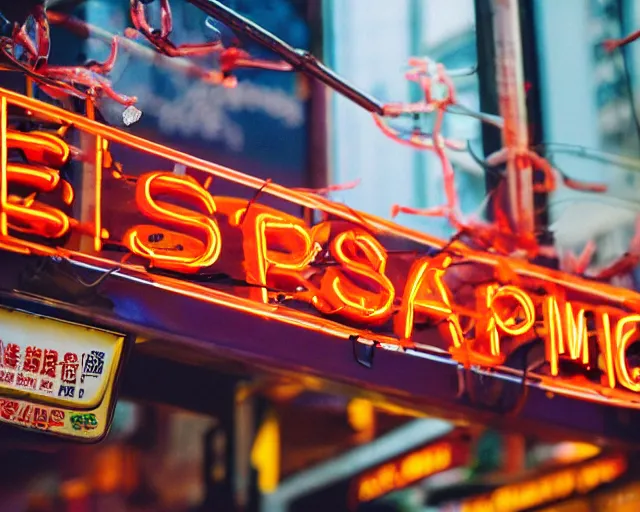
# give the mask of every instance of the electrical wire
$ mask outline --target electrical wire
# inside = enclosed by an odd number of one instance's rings
[[[495,400],[491,403],[484,402],[479,399],[478,392],[476,388],[476,382],[473,378],[473,371],[469,368],[461,368],[462,375],[459,375],[459,395],[462,396],[466,395],[471,405],[485,409],[503,416],[517,416],[522,411],[526,404],[528,398],[529,388],[529,373],[540,367],[545,362],[542,360],[529,364],[528,359],[530,354],[538,345],[534,339],[523,348],[522,357],[522,376],[519,387],[518,395],[513,403],[509,405],[505,405],[505,394],[501,392]]]
[[[93,282],[86,282],[82,280],[79,276],[74,276],[75,280],[86,288],[94,288],[98,286],[103,282],[111,275],[122,268],[118,267],[114,267],[107,271],[99,277]]]
[[[579,158],[612,164],[622,168],[635,171],[640,171],[640,159],[632,157],[607,152],[597,149],[584,146],[578,144],[554,142],[541,142],[531,147],[538,152],[541,149],[545,149],[547,154],[560,153],[569,154]]]

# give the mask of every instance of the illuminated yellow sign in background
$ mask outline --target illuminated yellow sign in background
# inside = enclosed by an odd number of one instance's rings
[[[468,439],[453,434],[434,443],[396,458],[364,473],[354,480],[352,484],[349,501],[352,508],[356,508],[358,504],[372,501],[392,492],[408,487],[436,474],[465,465],[468,461],[470,454],[470,444]]]
[[[555,501],[566,499],[576,494],[585,494],[602,485],[612,482],[623,474],[627,467],[626,460],[620,456],[610,456],[591,461],[576,467],[557,470],[548,474],[529,481],[507,485],[497,489],[488,495],[471,499],[463,503],[457,509],[461,512],[517,512],[540,506]]]
[[[122,335],[20,311],[0,309],[0,421],[13,424],[25,428],[88,440],[101,438],[107,431],[113,396],[113,388],[123,349],[124,339]]]

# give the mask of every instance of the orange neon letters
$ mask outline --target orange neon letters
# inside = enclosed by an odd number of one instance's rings
[[[501,351],[499,330],[508,335],[514,337],[522,336],[530,331],[535,323],[535,308],[531,297],[524,291],[514,286],[506,286],[490,285],[483,290],[486,310],[489,314],[485,319],[481,319],[479,323],[483,328],[484,333],[476,333],[477,338],[487,333],[489,340],[490,354],[495,357],[501,356]]]
[[[8,195],[6,204],[2,205],[2,209],[6,214],[9,227],[17,231],[54,239],[61,237],[68,232],[70,225],[70,220],[63,212],[56,208],[41,203],[29,197],[25,198],[13,195]],[[63,190],[70,186],[60,178],[58,171],[44,167],[25,164],[9,163],[7,167],[7,182],[35,188],[39,192],[53,192],[61,183],[65,184]],[[70,202],[73,196],[63,195],[63,199]]]
[[[39,164],[59,168],[66,164],[69,159],[70,153],[70,149],[66,142],[59,137],[53,134],[39,131],[27,132],[28,133],[12,130],[7,130],[6,139],[8,148],[18,149],[22,151],[29,162],[33,164]]]
[[[328,267],[322,278],[320,288],[322,295],[332,307],[335,313],[356,322],[363,322],[371,325],[382,324],[391,317],[395,291],[392,283],[385,275],[387,256],[383,246],[371,235],[361,230],[347,230],[337,235],[331,242],[330,249],[335,260],[340,263],[341,267]]]
[[[152,172],[142,175],[138,180],[136,190],[136,201],[139,209],[150,219],[178,227],[191,234],[179,233],[147,225],[138,225],[128,230],[124,236],[124,243],[133,253],[150,259],[153,266],[177,272],[192,273],[214,264],[220,255],[221,247],[221,238],[219,228],[213,216],[216,211],[216,205],[210,194],[194,179],[188,176],[178,176],[165,172]],[[156,199],[156,196],[171,196],[178,200],[189,203],[205,212],[201,213]],[[191,235],[194,233],[201,236],[204,242]]]
[[[615,372],[613,350],[611,326],[611,318],[609,312],[601,312],[597,317],[597,330],[599,334],[598,338],[598,342],[604,357],[604,367],[603,369],[606,376],[608,386],[612,389],[616,387],[616,377]]]
[[[632,391],[640,392],[640,367],[628,368],[626,357],[627,350],[632,343],[638,341],[638,330],[637,326],[640,321],[640,315],[636,314],[627,316],[618,321],[615,329],[616,349],[615,366],[617,378],[619,383]]]
[[[454,457],[454,447],[449,443],[440,443],[409,454],[396,461],[385,464],[361,476],[356,482],[356,500],[361,503],[372,501],[388,493],[405,487],[433,475],[451,468],[455,462]]]
[[[569,302],[561,301],[561,305],[555,296],[547,296],[544,300],[544,319],[546,327],[548,340],[547,349],[547,355],[550,365],[552,375],[558,375],[558,359],[561,354],[567,354],[571,360],[579,360],[586,366],[589,362],[588,329],[584,308],[580,308],[574,313],[573,305]]]
[[[425,258],[414,263],[411,268],[407,279],[401,307],[394,320],[394,331],[403,340],[410,340],[413,330],[415,312],[436,319],[445,319],[448,332],[454,348],[461,348],[463,341],[462,332],[458,316],[453,310],[449,293],[443,281],[444,272],[451,262],[451,257],[445,256],[441,258]]]
[[[544,334],[551,374],[558,376],[561,357],[590,367],[597,351],[606,385],[611,388],[623,387],[634,392],[640,392],[640,370],[627,361],[627,352],[636,339],[640,317],[640,295],[605,284],[559,273],[524,262],[510,261],[487,252],[478,253],[456,243],[450,252],[413,262],[400,301],[388,276],[388,256],[381,244],[371,235],[354,225],[370,225],[394,231],[393,224],[298,191],[289,191],[273,183],[265,192],[292,204],[320,210],[329,217],[323,228],[307,226],[303,220],[245,199],[229,199],[223,208],[206,190],[214,177],[264,192],[264,182],[194,158],[56,108],[3,90],[0,94],[0,109],[2,172],[0,187],[0,249],[24,253],[55,254],[60,250],[47,243],[20,240],[14,231],[51,239],[61,238],[72,229],[93,236],[97,253],[108,235],[101,222],[102,188],[102,167],[109,168],[107,140],[191,167],[207,174],[206,188],[190,177],[160,172],[147,173],[137,178],[136,201],[139,211],[150,219],[149,223],[125,228],[124,243],[134,254],[149,259],[154,267],[190,274],[215,264],[220,257],[222,240],[217,221],[221,212],[229,216],[231,241],[242,232],[245,279],[256,286],[249,288],[250,298],[265,302],[276,295],[309,301],[324,315],[340,316],[366,326],[383,324],[394,315],[393,332],[402,343],[414,337],[414,323],[432,319],[444,330],[455,360],[493,366],[510,352],[507,338],[536,337],[535,320],[544,321]],[[82,222],[68,217],[62,210],[40,202],[40,193],[61,193],[63,203],[71,205],[74,191],[57,170],[69,161],[72,149],[55,133],[33,131],[26,133],[6,128],[9,121],[8,104],[15,105],[66,126],[72,125],[95,137],[95,196],[86,205],[96,210],[93,219],[83,211]],[[477,265],[495,276],[493,281],[531,283],[554,282],[571,297],[580,297],[589,304],[572,303],[550,291],[546,297],[515,286],[493,283],[483,289],[476,285],[478,310],[466,310],[466,298],[448,289],[444,278],[454,253],[460,261]],[[442,245],[439,241],[398,227],[395,233],[432,246]],[[315,261],[318,254],[327,244],[336,262]],[[15,149],[23,152],[28,164],[11,162]],[[247,311],[262,312],[255,302],[245,304]],[[34,194],[16,194],[17,186],[33,190]],[[597,333],[588,333],[592,312]],[[595,337],[600,350],[589,351]],[[207,298],[208,291],[202,287],[198,297]],[[105,217],[106,223],[119,223],[110,215]],[[464,354],[478,352],[474,360]],[[282,316],[306,313],[288,311]],[[84,154],[84,162],[91,161],[90,155]],[[379,333],[389,341],[388,333]],[[343,223],[339,230],[334,223]]]
[[[500,487],[488,494],[463,501],[458,509],[462,512],[485,512],[489,511],[516,512],[538,508],[547,503],[565,499],[575,494],[585,494],[604,484],[612,482],[621,476],[627,470],[627,464],[624,458],[616,456],[615,457],[596,459],[577,467],[561,469],[540,476],[528,481],[510,484]]]
[[[312,236],[305,223],[300,219],[258,204],[253,204],[246,208],[242,208],[230,215],[230,223],[240,226],[243,236],[243,244],[246,278],[249,283],[277,288],[278,281],[287,280],[304,282],[300,274],[313,260],[320,249],[312,240]],[[268,302],[268,292],[266,288],[259,288],[253,293],[254,298],[263,302]]]

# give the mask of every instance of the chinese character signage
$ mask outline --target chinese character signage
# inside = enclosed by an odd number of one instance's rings
[[[151,294],[156,289],[346,339],[354,338],[375,348],[445,354],[459,364],[499,370],[545,390],[597,402],[640,408],[640,366],[634,353],[640,326],[640,294],[602,282],[545,268],[495,251],[473,249],[459,241],[444,241],[332,202],[313,191],[287,188],[180,152],[0,88],[0,250],[63,258],[72,265],[104,269],[105,275],[147,283]],[[18,337],[3,340],[1,381],[32,396],[87,408],[96,406],[108,388],[104,379],[108,368],[113,369],[117,355],[104,344],[56,345]],[[60,130],[24,130],[10,118],[8,106],[51,120],[49,124],[70,125],[95,139],[90,150],[73,148]],[[72,161],[92,164],[92,186],[76,191],[65,176]],[[121,166],[114,155],[125,150],[145,155],[146,166]],[[304,207],[317,213],[314,224],[288,213]],[[538,351],[537,363],[523,365],[523,351],[532,347]],[[222,181],[238,192],[236,197],[216,193]],[[82,417],[73,423],[85,430],[93,422]],[[186,175],[171,172],[176,162],[188,169]],[[81,250],[71,242],[78,237],[86,241]],[[82,214],[73,206],[82,201]]]
[[[20,426],[61,435],[91,439],[99,438],[106,433],[112,401],[112,390],[123,347],[123,337],[116,334],[15,310],[0,309],[0,420]]]

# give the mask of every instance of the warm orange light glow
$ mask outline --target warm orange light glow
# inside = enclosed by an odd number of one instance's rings
[[[239,226],[243,234],[243,242],[244,262],[247,282],[264,287],[268,285],[278,290],[278,282],[301,272],[311,263],[320,249],[313,241],[309,230],[303,220],[254,203],[248,208],[241,208],[231,215],[231,222]],[[253,296],[264,303],[268,302],[268,293],[266,288],[256,288]]]
[[[111,445],[105,447],[97,453],[93,462],[91,481],[93,488],[99,492],[104,494],[113,493],[123,488],[124,484],[125,456],[125,450],[121,447],[117,445]]]
[[[626,353],[629,346],[638,340],[638,332],[637,325],[640,320],[640,314],[626,316],[616,324],[616,347],[615,368],[618,381],[624,386],[631,390],[636,392],[640,391],[640,367],[636,367],[630,370],[628,367],[626,359]]]
[[[236,296],[173,277],[154,275],[153,285],[201,300],[227,304],[235,309],[347,338],[358,332],[353,323],[375,328],[366,335],[377,342],[416,348],[421,341],[415,330],[416,323],[435,324],[448,342],[451,355],[457,362],[497,367],[521,341],[544,337],[547,361],[556,380],[542,372],[535,374],[544,387],[574,392],[579,387],[600,387],[590,380],[563,379],[559,361],[568,359],[589,368],[593,367],[589,344],[598,343],[603,385],[610,388],[596,399],[628,400],[628,391],[640,391],[640,368],[629,368],[626,356],[636,332],[634,313],[640,314],[640,294],[483,251],[476,251],[458,242],[449,243],[332,202],[313,193],[289,189],[162,146],[33,99],[0,89],[0,249],[27,254],[57,255],[87,261],[109,268],[115,262],[99,252],[110,233],[103,227],[103,160],[108,154],[108,143],[118,143],[206,174],[203,187],[192,177],[163,172],[146,173],[136,179],[136,208],[150,220],[149,224],[123,226],[124,236],[108,242],[126,245],[133,253],[148,260],[149,266],[179,273],[195,273],[217,264],[224,244],[230,244],[229,255],[234,254],[234,236],[242,234],[244,279],[252,286],[243,288],[249,295]],[[60,138],[65,133],[7,131],[7,104],[19,106],[37,115],[78,129],[95,137],[95,196],[87,203],[95,206],[95,214],[82,223],[50,205],[42,195],[49,193],[71,206],[75,192],[56,169],[70,160],[69,146]],[[415,261],[405,278],[405,267],[398,267],[377,236],[378,232],[447,251]],[[461,263],[484,266],[488,279],[471,291],[473,306],[461,299],[457,288],[449,289],[451,268]],[[85,254],[52,244],[19,239],[19,231],[56,240],[70,231],[92,237],[96,254]],[[324,213],[326,221],[313,227],[296,217],[258,203],[261,194]],[[213,198],[206,189],[216,184],[214,177],[259,191],[255,199]],[[268,304],[272,300],[283,302],[292,299],[308,302],[326,317]],[[18,183],[34,189],[34,193],[23,198],[8,192],[9,185]],[[8,162],[8,148],[23,150],[29,164]],[[217,222],[225,215],[235,235],[224,241]],[[139,263],[116,262],[122,272],[142,272]],[[393,317],[393,335],[386,330],[386,322]],[[595,332],[587,332],[591,318],[595,318]],[[349,326],[338,323],[339,316],[348,321]],[[404,282],[402,291],[393,285]]]
[[[151,172],[141,176],[137,182],[136,193],[136,201],[139,209],[150,219],[175,226],[202,236],[205,242],[186,234],[161,229],[154,226],[138,225],[128,230],[124,237],[124,242],[134,254],[148,258],[153,266],[178,272],[191,273],[196,272],[202,268],[213,265],[220,255],[221,247],[221,235],[215,219],[210,218],[216,213],[216,206],[212,196],[205,191],[195,179],[188,176],[177,176],[167,172]],[[154,199],[158,195],[172,196],[204,210],[203,214]]]
[[[375,410],[374,405],[370,400],[355,398],[348,403],[347,408],[347,417],[350,427],[358,432],[370,433],[373,434],[375,426]]]
[[[281,440],[280,425],[275,413],[269,413],[258,430],[251,451],[251,460],[253,467],[258,471],[258,487],[262,493],[273,493],[277,488],[280,477],[281,457]]]
[[[449,294],[443,282],[444,271],[451,264],[451,258],[447,256],[442,258],[425,258],[414,263],[410,270],[402,300],[402,304],[394,320],[394,331],[403,340],[409,340],[412,334],[415,314],[428,316],[433,318],[445,320],[453,346],[457,348],[461,347],[463,339],[459,318],[453,311]]]
[[[547,334],[547,343],[545,347],[546,357],[550,364],[550,371],[553,376],[558,375],[559,371],[559,351],[562,335],[562,327],[558,325],[560,317],[559,307],[555,297],[549,296],[544,298],[544,305],[543,314],[546,319],[553,320],[553,323],[548,321]]]
[[[26,133],[13,130],[8,130],[6,135],[7,147],[10,149],[18,149],[22,151],[30,164],[37,164],[59,168],[66,164],[69,159],[70,153],[70,149],[66,142],[59,137],[50,133],[39,131],[35,131]]]
[[[81,478],[70,480],[61,483],[60,488],[60,493],[63,498],[68,501],[74,501],[81,500],[90,495],[91,489],[90,484],[85,480]]]
[[[61,237],[68,232],[70,225],[69,218],[60,210],[31,199],[10,195],[2,206],[3,211],[7,217],[8,224],[13,230],[54,239]],[[14,183],[31,187],[41,192],[51,192],[57,187],[61,180],[58,171],[44,167],[36,167],[26,164],[9,163],[6,167],[6,183]]]
[[[614,481],[626,471],[627,465],[625,459],[621,457],[608,457],[585,463],[578,467],[558,470],[530,481],[503,486],[490,494],[463,502],[459,508],[461,512],[517,512],[539,507],[545,504],[570,497],[575,493],[585,494],[600,486]]]
[[[490,355],[497,360],[501,360],[502,352],[500,342],[500,332],[512,337],[518,337],[526,334],[531,331],[535,323],[535,307],[531,298],[526,292],[514,286],[491,285],[484,288],[479,288],[478,291],[480,300],[484,299],[484,307],[487,314],[481,314],[477,324],[476,341],[488,341]]]
[[[97,136],[95,142],[95,161],[94,172],[95,176],[94,215],[93,235],[94,241],[94,251],[100,251],[102,247],[102,182],[104,151],[108,149],[108,142],[103,140],[102,136]]]
[[[451,468],[454,462],[453,445],[448,442],[443,442],[425,448],[405,456],[397,461],[386,464],[364,475],[358,479],[356,486],[357,502],[368,502],[374,500],[395,490],[401,489],[428,477]]]
[[[549,344],[548,352],[550,359],[552,375],[558,375],[558,364],[557,355],[566,354],[573,360],[580,360],[584,365],[588,365],[589,361],[588,333],[585,309],[579,308],[576,314],[570,302],[564,302],[561,307],[557,298],[549,295],[545,300],[545,321],[548,334]]]
[[[530,296],[522,290],[514,286],[507,286],[495,287],[490,288],[491,292],[487,294],[488,298],[488,306],[492,313],[496,325],[505,333],[512,336],[519,336],[528,332],[533,327],[535,320],[535,311],[533,302]],[[515,300],[520,309],[512,312],[508,319],[503,319],[502,314],[499,310],[497,303],[502,299],[508,298]],[[518,320],[512,313],[524,313],[524,317],[518,324]]]
[[[609,388],[614,389],[616,385],[616,377],[614,372],[613,349],[611,334],[611,322],[609,313],[603,312],[599,317],[598,325],[597,326],[598,332],[602,334],[600,344],[601,349],[604,354],[604,370]]]
[[[7,167],[8,163],[7,130],[7,120],[8,116],[7,107],[7,99],[3,95],[0,99],[0,234],[4,237],[8,236],[7,213],[6,208],[8,196],[8,186]]]
[[[353,321],[376,325],[386,322],[391,317],[395,291],[393,285],[385,275],[387,256],[383,246],[367,233],[350,230],[343,232],[334,238],[331,244],[331,252],[335,259],[342,267],[329,267],[324,274],[320,286],[321,293],[336,313]]]
[[[567,302],[565,305],[565,323],[567,331],[566,340],[566,344],[563,343],[560,348],[562,353],[567,353],[571,359],[576,360],[582,358],[582,363],[586,366],[589,362],[588,335],[587,320],[585,314],[585,310],[580,307],[574,316],[572,303]]]
[[[553,449],[553,460],[556,462],[566,464],[571,464],[588,460],[594,458],[602,452],[602,448],[596,445],[579,442],[562,442]]]

